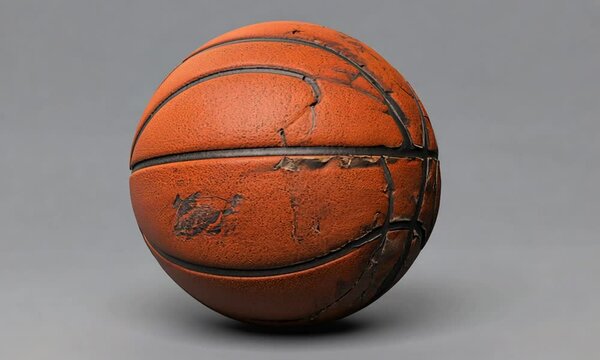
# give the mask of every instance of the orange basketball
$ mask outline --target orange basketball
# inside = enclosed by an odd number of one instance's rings
[[[246,322],[275,325],[316,323],[344,317],[375,301],[403,276],[424,246],[434,226],[440,199],[440,176],[437,145],[428,116],[411,86],[394,68],[372,49],[349,36],[321,26],[297,22],[270,22],[247,26],[217,37],[193,52],[162,81],[142,116],[135,135],[130,160],[130,189],[134,212],[147,246],[169,276],[198,301],[222,314]]]

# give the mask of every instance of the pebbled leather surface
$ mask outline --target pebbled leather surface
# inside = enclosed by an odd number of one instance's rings
[[[130,163],[133,170],[130,181],[133,210],[148,247],[166,272],[185,290],[207,306],[223,314],[243,321],[273,325],[294,325],[326,321],[346,316],[377,300],[401,278],[415,260],[433,229],[439,206],[441,183],[436,139],[426,111],[410,85],[395,69],[373,50],[353,38],[318,25],[295,22],[272,22],[247,26],[215,38],[192,53],[159,86],[142,115],[133,142]]]

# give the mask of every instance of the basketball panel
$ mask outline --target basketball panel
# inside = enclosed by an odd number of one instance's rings
[[[401,136],[385,105],[374,97],[339,83],[320,79],[308,81],[288,73],[267,72],[263,69],[239,73],[235,72],[205,81],[186,89],[174,97],[157,111],[145,127],[138,140],[133,153],[132,163],[162,156],[197,151],[223,149],[299,146],[329,146],[362,147],[376,146],[397,147],[402,143]]]
[[[275,324],[279,322],[281,325],[321,321],[342,317],[356,311],[360,298],[360,293],[355,290],[356,285],[366,278],[364,274],[379,243],[375,241],[365,245],[338,259],[303,271],[274,276],[248,277],[213,275],[189,270],[166,259],[148,243],[150,249],[161,266],[173,280],[192,296],[210,308],[224,315],[244,321]]]
[[[388,215],[390,186],[385,175],[381,157],[299,156],[255,157],[210,159],[164,164],[141,169],[132,174],[130,181],[132,203],[138,224],[150,242],[164,252],[183,260],[208,266],[237,269],[255,269],[285,266],[310,260],[368,240],[381,231]],[[392,226],[407,227],[405,221]],[[394,173],[402,171],[399,167]]]
[[[418,146],[423,146],[422,119],[416,107],[417,97],[412,88],[402,75],[377,52],[365,44],[341,32],[319,25],[301,22],[289,21],[275,21],[249,25],[226,33],[208,42],[190,54],[189,59],[215,46],[230,46],[229,44],[238,41],[255,39],[255,41],[265,40],[276,41],[299,41],[326,48],[340,55],[365,70],[400,107],[405,114],[404,121],[413,143]]]

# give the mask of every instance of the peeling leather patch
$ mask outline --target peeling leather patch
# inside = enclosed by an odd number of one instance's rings
[[[337,161],[338,166],[343,169],[358,168],[364,167],[379,166],[380,156],[322,156],[310,157],[304,156],[300,157],[290,157],[284,156],[278,163],[273,166],[273,170],[300,171],[301,169],[314,170],[322,168],[332,161]]]
[[[243,198],[240,194],[236,194],[229,199],[225,199],[215,196],[203,195],[199,192],[196,192],[184,198],[182,198],[178,193],[173,203],[173,207],[176,211],[176,222],[174,226],[174,232],[176,236],[182,236],[190,239],[204,232],[206,235],[215,235],[221,233],[224,222],[226,217],[234,213],[236,208]]]

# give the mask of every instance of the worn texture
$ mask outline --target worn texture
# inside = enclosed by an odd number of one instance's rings
[[[272,22],[248,26],[220,36],[194,51],[162,81],[143,114],[134,137],[130,160],[132,171],[130,183],[134,212],[148,247],[168,274],[191,295],[217,312],[243,321],[274,325],[291,325],[321,322],[343,317],[375,301],[403,276],[424,246],[435,223],[440,197],[440,174],[436,140],[427,113],[408,82],[379,55],[361,42],[323,26],[294,22]]]

